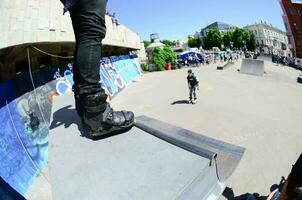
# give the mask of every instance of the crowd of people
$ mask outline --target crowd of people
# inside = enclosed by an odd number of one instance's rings
[[[240,59],[244,57],[245,55],[243,51],[223,51],[219,52],[207,52],[199,53],[191,52],[184,56],[180,55],[177,58],[177,65],[179,68],[186,67],[196,67],[202,65],[200,64],[205,65],[213,63],[233,62],[235,62]],[[254,55],[252,58],[256,59],[255,58]]]
[[[286,65],[294,68],[300,70],[302,70],[302,59],[297,58],[289,56],[282,56],[273,54],[272,57],[272,62],[273,62],[277,64]]]

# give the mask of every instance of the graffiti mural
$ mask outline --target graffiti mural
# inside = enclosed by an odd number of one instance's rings
[[[48,161],[48,138],[52,104],[53,97],[65,94],[72,91],[73,79],[72,64],[68,64],[64,66],[49,67],[35,71],[30,71],[17,76],[13,79],[0,84],[0,178],[12,188],[20,194],[24,196],[34,181]],[[110,96],[114,96],[121,91],[137,77],[141,74],[138,58],[132,56],[118,56],[120,57],[104,58],[100,60],[100,84]]]
[[[100,61],[100,83],[102,87],[107,93],[111,97],[120,92],[124,87],[128,85],[136,78],[141,74],[141,71],[138,58],[134,56],[118,56],[120,57],[102,58]],[[72,64],[68,64],[68,69],[62,71],[58,68],[53,76],[55,80],[57,80],[56,90],[59,95],[62,95],[72,91],[72,87],[74,83],[73,80],[72,68]]]

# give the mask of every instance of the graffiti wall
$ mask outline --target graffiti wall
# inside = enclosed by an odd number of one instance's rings
[[[72,91],[73,79],[72,64],[45,68],[34,71],[30,71],[17,76],[13,79],[0,84],[0,175],[4,182],[21,195],[25,195],[36,177],[47,163],[48,159],[48,137],[51,113],[52,101],[53,97],[65,94]],[[118,56],[120,57],[103,58],[100,62],[100,75],[101,79],[100,84],[110,96],[114,96],[121,91],[137,77],[141,74],[138,58],[131,56]],[[0,197],[6,194],[2,194],[4,189],[0,187]]]

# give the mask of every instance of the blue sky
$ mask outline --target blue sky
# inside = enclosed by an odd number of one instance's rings
[[[278,0],[195,0],[109,0],[107,9],[112,12],[116,12],[120,22],[140,34],[143,39],[149,39],[149,35],[152,33],[159,33],[161,39],[180,39],[185,38],[188,34],[192,34],[196,31],[215,21],[220,21],[232,24],[240,27],[263,20],[283,30],[285,29],[282,18],[282,10]]]

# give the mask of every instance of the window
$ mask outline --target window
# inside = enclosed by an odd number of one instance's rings
[[[297,15],[301,17],[301,10],[297,9]]]

